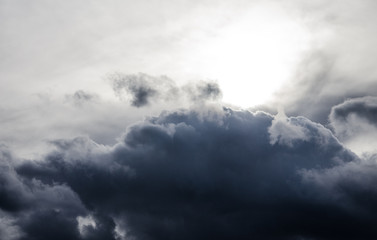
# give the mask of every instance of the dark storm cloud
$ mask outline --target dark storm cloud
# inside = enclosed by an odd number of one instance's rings
[[[76,240],[83,239],[79,231],[78,227],[77,216],[87,216],[88,212],[76,194],[72,189],[64,184],[59,184],[53,183],[45,184],[38,180],[34,179],[25,179],[14,171],[13,166],[1,167],[0,206],[0,233],[1,239],[8,240],[32,240],[67,239]],[[93,213],[96,219],[99,219],[96,228],[86,227],[86,233],[87,239],[115,239],[111,229],[115,228],[113,220],[106,216],[97,213]],[[3,157],[0,161],[4,161]]]
[[[27,198],[28,198],[27,193],[23,191],[24,186],[14,171],[12,164],[12,157],[10,152],[5,146],[1,146],[0,156],[1,160],[0,165],[1,170],[0,173],[0,181],[1,185],[0,192],[0,207],[2,210],[11,212],[18,211],[26,207],[27,207],[28,203]]]
[[[0,215],[0,227],[2,239],[26,239],[30,240],[51,239],[78,239],[79,234],[76,228],[76,216],[87,213],[85,209],[77,195],[68,186],[59,184],[53,184],[47,185],[36,179],[23,179],[15,170],[15,160],[10,153],[6,149],[2,149],[0,159],[1,166],[0,179],[0,208],[3,212]],[[2,229],[13,229],[10,232]]]
[[[377,237],[377,232],[374,226],[377,218],[369,213],[377,204],[373,173],[352,153],[343,147],[328,129],[303,117],[287,118],[281,114],[275,118],[262,112],[234,111],[226,108],[218,111],[210,110],[200,112],[185,110],[165,113],[129,127],[121,141],[111,148],[98,144],[87,138],[55,141],[56,151],[52,152],[42,161],[24,162],[16,167],[15,176],[24,181],[40,181],[46,189],[61,186],[71,189],[80,198],[72,202],[82,202],[86,210],[64,207],[61,202],[56,203],[54,209],[60,207],[61,212],[52,211],[49,204],[40,210],[41,206],[35,207],[35,211],[27,210],[17,211],[29,211],[28,217],[16,222],[30,239],[46,239],[52,237],[54,228],[40,229],[36,223],[47,221],[64,226],[64,236],[71,239],[79,238],[90,239],[97,234],[104,239],[120,238],[119,229],[128,237],[139,239],[351,239],[373,239]],[[96,226],[86,225],[84,234],[79,233],[74,216],[92,216]],[[372,196],[366,203],[362,200],[368,193]]]
[[[215,82],[211,82],[201,81],[183,86],[179,86],[172,80],[165,76],[156,77],[141,73],[129,75],[117,73],[110,76],[113,86],[114,91],[118,97],[123,98],[131,97],[130,102],[132,106],[141,107],[160,101],[171,102],[181,101],[186,99],[187,97],[189,101],[200,102],[208,100],[216,100],[220,98],[222,94],[219,85]]]

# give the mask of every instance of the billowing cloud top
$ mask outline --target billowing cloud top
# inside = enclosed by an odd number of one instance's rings
[[[372,0],[312,1],[187,0],[179,1],[142,0],[138,1],[119,0],[82,2],[67,0],[58,2],[21,0],[0,2],[0,70],[0,240],[79,240],[92,239],[111,240],[222,239],[292,240],[377,239],[376,223],[377,197],[377,99],[376,2]],[[254,107],[252,112],[231,104]]]
[[[18,164],[11,161],[12,155],[4,150],[2,157],[1,213],[3,218],[2,233],[3,239],[105,239],[247,239],[253,238],[262,239],[364,239],[368,236],[377,237],[377,232],[372,222],[376,220],[372,212],[376,203],[375,174],[367,168],[370,161],[363,161],[341,145],[328,129],[303,117],[274,119],[271,115],[261,112],[235,111],[226,107],[225,109],[187,110],[167,112],[131,126],[117,144],[112,147],[97,144],[88,138],[54,141],[56,149],[40,161],[24,161]],[[291,132],[297,128],[305,133],[305,138]],[[363,179],[367,180],[367,185],[360,186]],[[283,121],[277,128],[277,121]],[[363,198],[368,194],[369,200]]]

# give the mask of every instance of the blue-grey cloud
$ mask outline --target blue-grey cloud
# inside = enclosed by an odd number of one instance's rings
[[[48,229],[38,228],[40,221],[47,221],[64,226],[64,236],[73,239],[90,239],[97,234],[104,239],[121,238],[115,229],[121,229],[126,236],[138,239],[251,239],[374,239],[377,235],[374,224],[377,220],[369,211],[374,209],[376,202],[372,196],[366,205],[362,199],[366,192],[375,195],[373,172],[367,170],[366,166],[356,155],[344,148],[328,129],[303,117],[283,119],[262,112],[254,113],[225,108],[219,111],[211,110],[201,112],[185,110],[164,113],[131,126],[117,145],[110,147],[100,145],[87,138],[55,141],[56,149],[42,161],[27,161],[16,166],[12,174],[17,178],[28,184],[38,180],[47,189],[59,186],[69,189],[79,198],[71,198],[75,206],[83,203],[84,209],[68,207],[58,200],[41,206],[32,202],[34,208],[23,208],[23,204],[15,210],[6,210],[20,214],[28,212],[28,218],[19,218],[15,224],[21,228],[27,239],[47,239],[53,235],[52,226]],[[80,234],[77,224],[77,216],[92,216],[95,226],[89,224],[85,228],[86,235]],[[290,133],[297,128],[305,133],[305,137]],[[360,179],[373,179],[365,182],[360,191]],[[38,194],[35,201],[41,198]]]

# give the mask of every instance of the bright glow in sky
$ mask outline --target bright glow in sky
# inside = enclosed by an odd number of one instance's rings
[[[192,58],[198,60],[196,69],[204,76],[218,81],[223,91],[224,97],[223,101],[243,107],[249,107],[264,103],[273,95],[292,74],[299,59],[300,55],[305,48],[308,42],[308,34],[302,26],[295,22],[280,10],[274,9],[254,8],[252,11],[237,19],[220,29],[215,36],[211,37],[194,51]]]

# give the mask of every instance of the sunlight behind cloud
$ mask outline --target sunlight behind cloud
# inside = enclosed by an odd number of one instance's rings
[[[198,70],[202,75],[212,79],[218,80],[225,96],[223,101],[243,107],[249,107],[261,104],[268,100],[276,90],[280,88],[286,80],[288,80],[294,70],[301,53],[305,49],[308,44],[308,33],[301,25],[289,18],[289,16],[280,9],[269,6],[254,8],[243,16],[237,18],[218,30],[215,35],[208,38],[205,43],[195,49],[192,54],[194,55],[193,59],[197,59]]]

